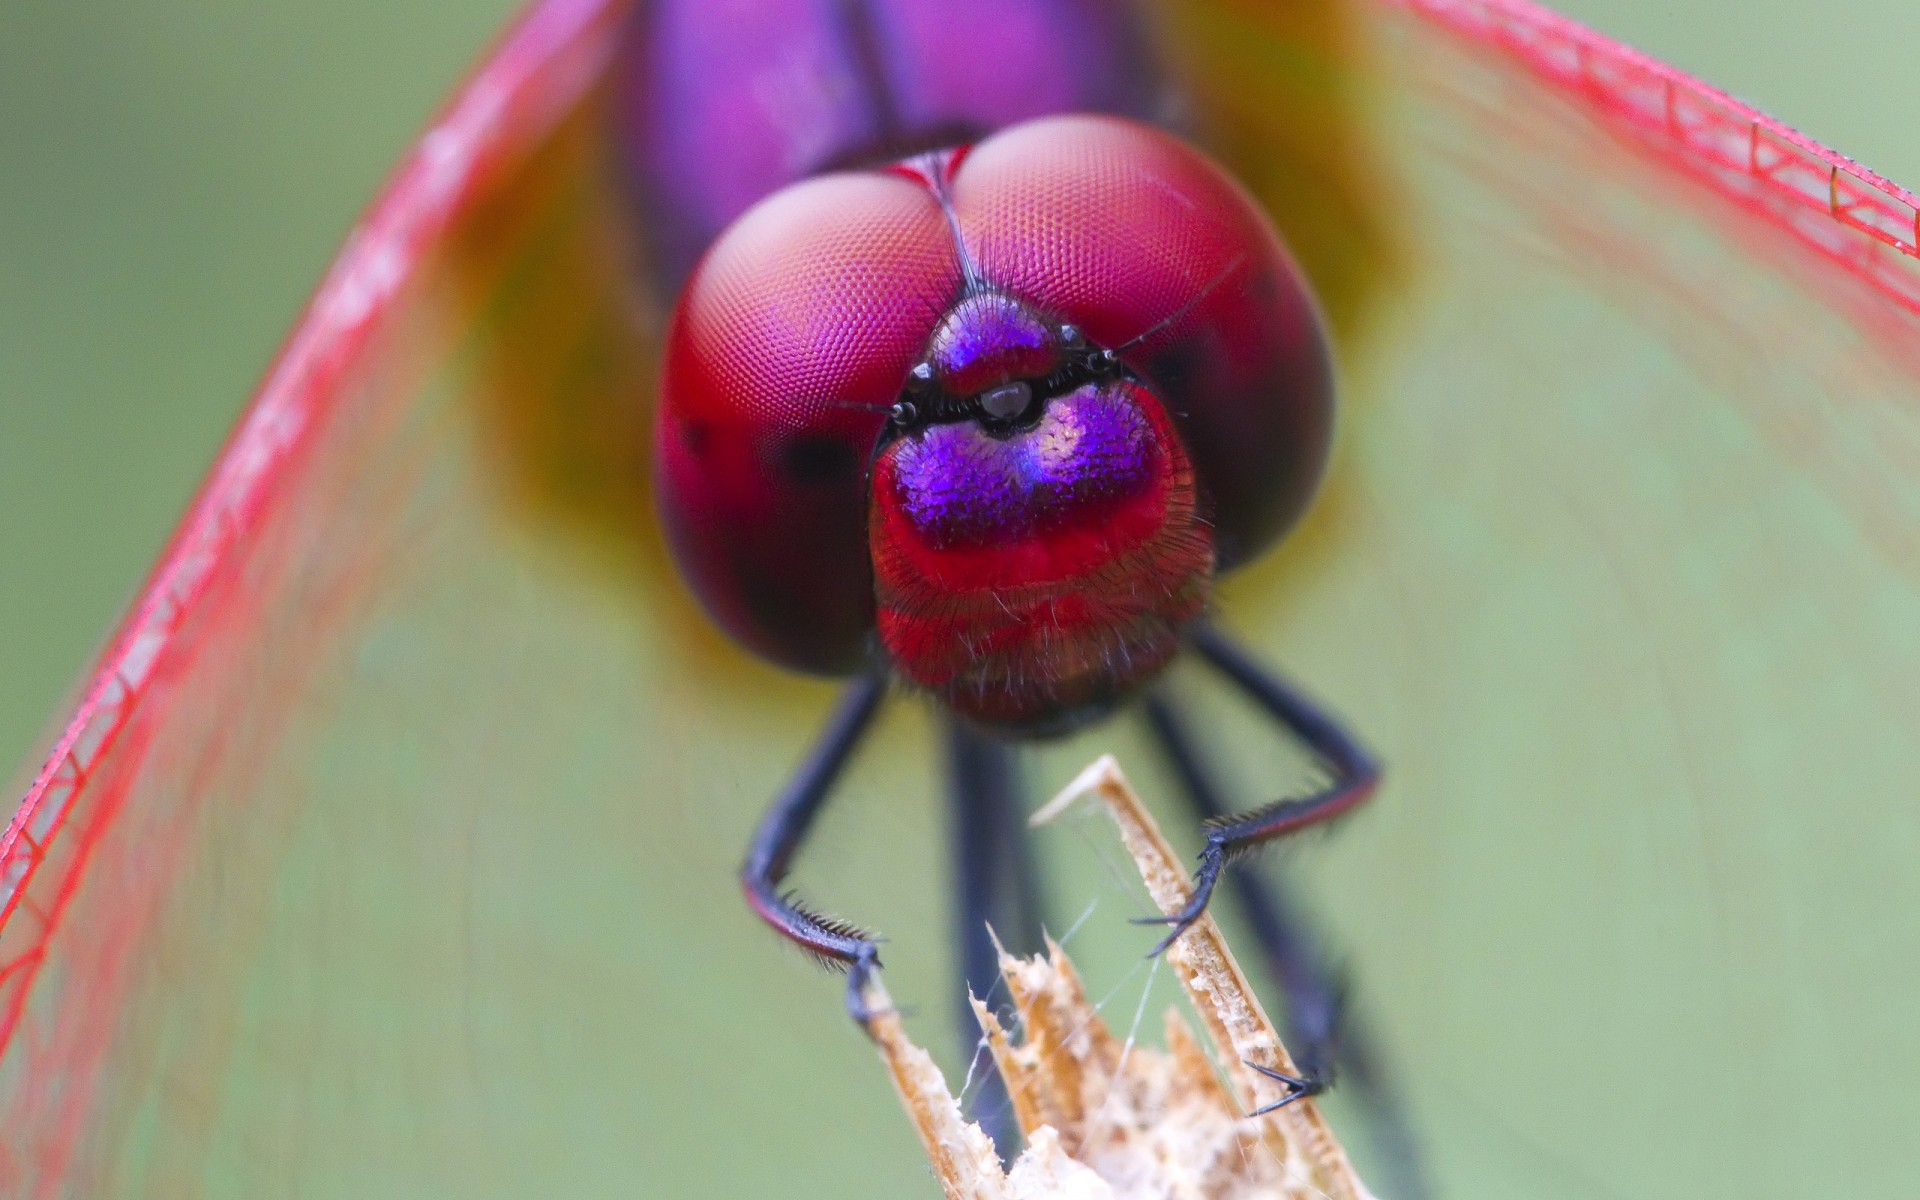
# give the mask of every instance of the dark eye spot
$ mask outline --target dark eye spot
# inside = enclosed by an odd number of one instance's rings
[[[681,440],[688,453],[697,456],[703,455],[707,449],[711,440],[711,429],[708,423],[703,421],[686,421],[681,426]]]
[[[1148,360],[1147,369],[1149,376],[1163,388],[1175,389],[1189,385],[1197,377],[1201,361],[1200,349],[1190,338],[1181,340],[1162,349]]]
[[[785,471],[796,482],[803,484],[820,484],[838,481],[850,477],[856,466],[855,457],[850,446],[838,440],[822,437],[794,438],[783,447],[781,458]]]

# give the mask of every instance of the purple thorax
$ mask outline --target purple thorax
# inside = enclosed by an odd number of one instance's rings
[[[1091,384],[1049,401],[1035,426],[1010,433],[994,433],[973,420],[938,424],[906,436],[893,451],[898,492],[904,513],[936,550],[1001,545],[1010,539],[1047,532],[1094,519],[1112,505],[1130,498],[1154,480],[1158,454],[1151,423],[1122,386]]]
[[[1136,16],[1129,5],[1110,0],[658,0],[640,7],[623,62],[619,114],[622,151],[644,208],[653,266],[670,296],[712,239],[751,204],[784,186],[823,170],[885,162],[922,150],[972,141],[1004,125],[1060,112],[1095,111],[1151,118],[1161,96]]]

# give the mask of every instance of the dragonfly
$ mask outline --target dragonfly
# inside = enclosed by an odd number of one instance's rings
[[[1326,463],[1334,408],[1332,361],[1317,300],[1259,206],[1198,151],[1137,118],[1163,106],[1141,30],[1124,7],[1021,2],[1005,5],[654,5],[635,25],[625,130],[653,260],[678,296],[665,344],[654,452],[660,512],[676,562],[712,617],[745,646],[782,667],[853,677],[817,745],[756,830],[741,877],[750,904],[779,932],[847,972],[847,1008],[864,1027],[878,938],[783,889],[809,830],[896,678],[943,712],[956,826],[965,830],[954,871],[969,989],[986,995],[997,976],[992,928],[1038,930],[1031,857],[1004,846],[1022,811],[1015,747],[1099,722],[1138,700],[1208,829],[1192,896],[1155,953],[1199,919],[1231,856],[1351,811],[1376,789],[1380,772],[1370,753],[1324,709],[1204,620],[1216,576],[1261,555],[1298,520]],[[1229,814],[1177,701],[1151,687],[1182,652],[1211,664],[1312,754],[1328,779],[1308,794]],[[1323,1090],[1334,1063],[1336,986],[1289,910],[1256,884],[1245,893],[1292,998],[1304,1075],[1279,1074],[1285,1104]],[[946,48],[971,32],[998,77],[990,84]]]
[[[1289,536],[1220,581],[1216,630],[1312,682],[1386,772],[1352,827],[1285,866],[1344,957],[1441,1195],[1902,1194],[1915,1062],[1903,965],[1918,960],[1908,724],[1917,655],[1914,197],[1690,78],[1525,3],[1453,0],[1264,6],[1220,1],[1148,9],[1143,37],[1168,91],[1138,110],[1111,96],[1093,107],[1164,127],[1246,193],[1295,256],[1335,347],[1340,415],[1318,496]],[[597,0],[545,0],[518,21],[435,122],[353,236],[100,666],[0,844],[0,1166],[9,1194],[425,1194],[809,1191],[902,1195],[926,1181],[837,1013],[764,953],[764,930],[731,892],[756,807],[802,759],[831,691],[739,655],[684,587],[655,505],[659,374],[673,369],[674,220],[632,180],[644,88],[632,11]],[[975,798],[1003,788],[1004,753],[891,705],[819,823],[795,879],[848,912],[885,914],[889,975],[931,977],[938,834],[919,797],[940,747]],[[1177,661],[1158,679],[1220,794],[1262,799],[1292,759],[1215,681]],[[1101,722],[1062,751],[1113,742],[1132,765],[1136,730]],[[1098,909],[1075,953],[1106,943]],[[1144,936],[1117,922],[1131,964]]]
[[[1216,575],[1259,556],[1297,521],[1326,463],[1334,408],[1332,363],[1317,300],[1265,216],[1217,165],[1136,117],[1161,106],[1143,35],[1125,7],[1020,2],[997,9],[943,4],[653,5],[635,25],[626,125],[649,255],[678,297],[665,341],[654,446],[657,498],[674,559],[711,616],[744,645],[782,667],[853,677],[824,733],[754,834],[741,876],[749,904],[776,930],[846,973],[846,1008],[865,1027],[879,937],[802,899],[786,881],[823,806],[897,679],[942,711],[958,854],[952,871],[967,995],[993,992],[1000,946],[1041,950],[1034,859],[1019,848],[1020,743],[1076,730],[1137,702],[1207,829],[1190,903],[1170,917],[1156,955],[1199,919],[1233,855],[1347,813],[1375,791],[1380,772],[1371,754],[1322,707],[1204,620]],[[1311,753],[1327,780],[1304,794],[1230,813],[1176,699],[1151,687],[1182,652],[1211,664]],[[1339,1015],[1341,989],[1290,906],[1252,877],[1238,881],[1288,1001],[1298,1073],[1269,1073],[1282,1090],[1267,1112],[1325,1090],[1340,1046],[1360,1046]],[[1008,1142],[1006,1093],[995,1079],[973,1098],[989,1129]],[[970,32],[997,77],[987,84],[946,48]],[[962,1046],[980,1040],[973,1012],[959,1004]],[[1411,1150],[1395,1155],[1415,1192]]]

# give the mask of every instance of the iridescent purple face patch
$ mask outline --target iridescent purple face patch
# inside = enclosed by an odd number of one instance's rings
[[[991,544],[1096,518],[1113,505],[1131,498],[1153,482],[1162,452],[1156,444],[1151,424],[1122,386],[1093,383],[1049,401],[1035,425],[1007,433],[993,433],[974,420],[935,425],[905,437],[894,451],[895,475],[902,510],[933,548],[945,549]]]
[[[933,336],[928,359],[937,384],[955,396],[970,396],[1010,380],[1042,378],[1057,367],[1062,355],[1056,330],[1030,307],[1003,293],[988,292],[966,297],[949,312]]]

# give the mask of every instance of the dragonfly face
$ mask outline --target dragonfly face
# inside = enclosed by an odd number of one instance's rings
[[[857,669],[875,636],[898,672],[970,719],[998,727],[1045,731],[1098,713],[1151,678],[1176,652],[1182,628],[1205,606],[1217,555],[1231,565],[1273,540],[1301,510],[1325,461],[1332,406],[1327,349],[1307,287],[1261,213],[1211,161],[1164,133],[1117,118],[1061,117],[1023,124],[970,147],[797,184],[758,204],[717,240],[684,289],[668,340],[657,441],[662,508],[681,567],[722,625],[774,661],[813,671]]]

